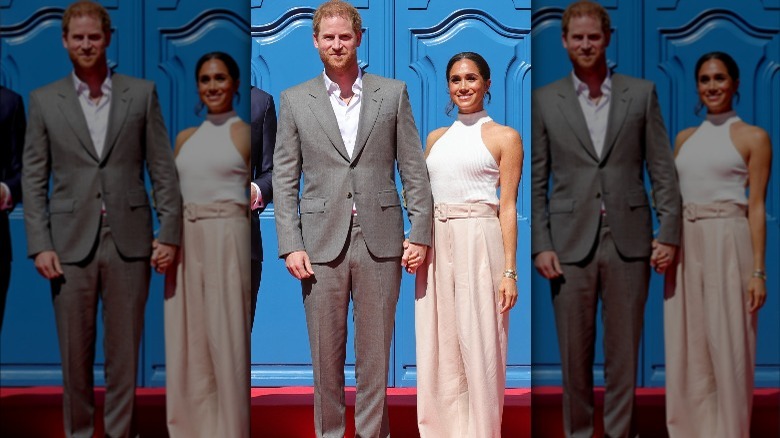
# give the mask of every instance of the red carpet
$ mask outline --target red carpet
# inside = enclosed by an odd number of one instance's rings
[[[60,387],[0,388],[0,438],[62,438],[62,415],[61,411],[62,391]],[[312,387],[288,387],[283,388],[255,388],[252,392],[252,437],[275,438],[313,438]],[[502,431],[505,438],[523,438],[531,436],[531,402],[534,407],[533,438],[561,438],[561,389],[556,387],[536,388],[532,397],[529,390],[512,389],[507,391]],[[165,422],[165,394],[163,388],[145,389],[138,389],[137,403],[139,431],[144,438],[166,437]],[[756,438],[780,437],[780,389],[760,389],[755,394],[751,437]],[[389,388],[388,392],[391,424],[391,435],[395,438],[418,438],[416,428],[416,390]],[[665,437],[664,420],[664,393],[662,389],[639,389],[637,393],[638,427],[643,438]],[[347,437],[354,435],[354,388],[347,391]],[[597,411],[596,420],[597,435],[601,433],[600,419],[604,393],[600,389],[596,394]],[[104,392],[101,387],[96,394],[98,407],[97,420],[98,435],[102,433],[101,415]]]

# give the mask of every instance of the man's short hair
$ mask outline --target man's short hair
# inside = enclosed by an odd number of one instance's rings
[[[111,32],[111,19],[106,9],[100,4],[96,2],[88,0],[81,0],[73,3],[65,10],[62,21],[62,32],[64,37],[68,34],[69,26],[71,19],[83,16],[91,16],[99,20],[104,34],[109,35]]]
[[[567,36],[568,28],[571,19],[583,16],[589,16],[594,18],[600,20],[602,32],[606,35],[610,35],[611,27],[610,17],[605,8],[598,3],[588,0],[581,0],[570,4],[564,11],[561,23],[563,36]]]
[[[339,17],[343,18],[351,23],[352,28],[356,35],[360,35],[362,28],[362,19],[357,9],[351,4],[342,0],[328,0],[320,5],[315,11],[313,19],[313,29],[315,36],[319,34],[321,21],[325,18],[335,17]]]

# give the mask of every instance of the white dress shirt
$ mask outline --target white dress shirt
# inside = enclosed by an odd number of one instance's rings
[[[107,75],[101,86],[102,96],[95,103],[90,97],[90,93],[89,86],[78,78],[74,71],[72,75],[77,96],[85,117],[89,131],[91,139],[97,153],[98,157],[102,157],[106,136],[109,117],[112,86],[111,74],[109,70]]]
[[[353,95],[348,104],[341,99],[341,90],[338,84],[334,82],[323,72],[324,81],[338,124],[343,142],[351,159],[354,151],[358,128],[360,111],[362,100],[362,71],[358,68],[358,75],[352,87]]]
[[[603,151],[611,99],[611,74],[608,72],[600,88],[603,95],[596,101],[589,98],[590,91],[588,85],[580,80],[573,71],[572,74],[575,90],[583,112],[592,142],[598,156],[601,157]]]
[[[331,80],[323,70],[323,76],[328,95],[338,123],[340,133],[348,154],[352,158],[354,150],[359,123],[359,118],[362,102],[362,70],[358,69],[358,75],[352,86],[353,95],[348,103],[343,101],[341,97],[341,90],[339,85]],[[353,202],[353,215],[357,213],[356,206]]]

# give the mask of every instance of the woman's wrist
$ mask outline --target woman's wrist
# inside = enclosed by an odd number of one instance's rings
[[[766,281],[767,278],[766,273],[763,269],[754,269],[751,275],[752,278],[757,278]]]
[[[513,268],[508,268],[503,271],[502,276],[509,279],[516,281],[518,277],[517,275],[517,271]]]

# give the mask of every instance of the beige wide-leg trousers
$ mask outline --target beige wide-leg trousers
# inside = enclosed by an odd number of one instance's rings
[[[482,204],[435,204],[434,209],[434,243],[427,255],[426,262],[418,271],[416,281],[415,324],[416,334],[418,427],[422,438],[500,438],[506,376],[508,314],[499,314],[500,306],[498,293],[504,267],[504,255],[502,235],[495,207]]]
[[[234,203],[185,204],[182,245],[175,275],[175,290],[171,295],[172,277],[167,278],[165,303],[166,385],[167,430],[172,438],[217,437],[249,437],[250,375],[249,365],[250,307],[250,251],[248,206]]]
[[[748,438],[753,395],[756,333],[756,315],[749,312],[747,307],[748,287],[752,269],[752,245],[745,207],[729,203],[703,205],[685,204],[683,210],[683,241],[676,266],[667,275],[664,309],[666,370],[666,412],[669,435],[673,438]]]

